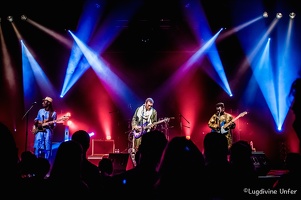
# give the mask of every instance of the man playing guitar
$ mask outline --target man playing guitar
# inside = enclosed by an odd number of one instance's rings
[[[232,145],[232,131],[236,126],[235,122],[231,120],[233,120],[234,119],[232,115],[226,112],[225,113],[225,108],[224,103],[220,102],[216,104],[216,113],[213,114],[209,120],[208,123],[209,129],[210,127],[212,132],[213,131],[223,134],[224,134],[227,139],[228,143],[228,147],[229,149]],[[225,123],[230,125],[227,125],[227,128],[224,128]]]
[[[139,146],[141,143],[141,137],[144,133],[156,128],[156,125],[152,126],[156,121],[157,123],[157,111],[153,108],[154,100],[151,98],[146,98],[145,103],[136,109],[131,121],[131,124],[133,136],[133,145],[132,150],[137,151]]]
[[[34,143],[34,152],[37,157],[45,157],[47,160],[50,157],[52,149],[52,138],[53,130],[56,125],[55,121],[57,118],[57,114],[54,110],[52,105],[53,101],[51,97],[47,97],[42,100],[42,107],[38,112],[36,117],[34,120],[34,126],[35,128],[33,132],[35,134]],[[52,121],[53,121],[53,123],[45,123]],[[44,124],[48,124],[44,126],[43,127]]]

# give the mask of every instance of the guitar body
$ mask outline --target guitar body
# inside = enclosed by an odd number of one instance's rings
[[[148,124],[148,125],[140,127],[137,129],[133,129],[132,132],[135,139],[137,139],[141,137],[141,136],[147,132],[149,132],[155,125],[165,122],[169,122],[169,120],[175,118],[173,117],[169,118],[166,118],[157,122],[151,123],[153,124]]]
[[[46,130],[46,128],[42,126],[36,125],[38,126],[34,125],[33,124],[32,132],[33,134],[37,134],[39,132],[45,132]]]
[[[229,128],[227,127],[228,128],[224,128],[224,122],[223,124],[222,122],[221,127],[220,133],[223,134],[227,134],[229,132]]]
[[[136,139],[140,138],[141,136],[147,132],[149,132],[145,130],[143,131],[142,132],[142,128],[137,129],[139,130],[135,130],[135,129],[132,131],[133,135],[135,138]]]
[[[35,134],[37,134],[39,132],[44,132],[46,131],[46,127],[58,122],[65,121],[68,119],[69,119],[70,116],[68,115],[66,116],[64,116],[56,120],[46,122],[42,123],[41,122],[37,125],[33,125],[32,133]]]
[[[247,114],[246,110],[245,112],[240,113],[237,117],[231,120],[230,122],[226,123],[225,122],[221,123],[221,128],[220,132],[223,134],[224,134],[228,133],[230,128],[229,126],[233,123],[238,119],[246,115]]]

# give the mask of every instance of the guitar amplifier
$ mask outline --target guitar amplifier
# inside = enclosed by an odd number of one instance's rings
[[[109,154],[114,152],[115,146],[114,140],[106,140],[96,139],[92,139],[92,156],[94,155],[98,155]]]
[[[55,128],[54,130],[53,139],[52,137],[52,142],[61,142],[66,141],[70,139],[69,130],[69,126],[63,125],[65,124],[58,123]]]

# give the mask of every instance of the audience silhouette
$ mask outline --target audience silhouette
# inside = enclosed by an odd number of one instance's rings
[[[22,189],[20,193],[25,197],[29,197],[32,199],[40,199],[40,196],[33,196],[32,194],[36,193],[37,191],[42,194],[48,193],[49,191],[47,177],[47,175],[50,170],[50,162],[47,158],[41,157],[36,157],[36,155],[32,153],[27,155],[33,155],[31,159],[30,157],[27,162],[31,162],[31,166],[32,170],[29,174],[25,174],[21,175],[21,183]],[[23,165],[19,167],[22,167],[26,165]],[[23,171],[27,171],[25,170],[20,170]],[[23,160],[24,162],[24,157]]]
[[[299,153],[295,153],[291,152],[287,154],[285,161],[285,166],[288,171],[289,172],[283,175],[274,183],[273,188],[279,190],[281,189],[297,191],[294,195],[289,195],[289,199],[301,199],[301,181],[300,183],[301,177],[301,154]]]
[[[207,191],[208,191],[210,199],[221,199],[225,200],[227,199],[231,199],[233,194],[231,192],[232,188],[231,181],[231,172],[230,163],[228,160],[228,143],[226,138],[223,134],[215,132],[210,132],[205,135],[203,143],[204,148],[205,166],[205,171],[206,179],[205,179]]]
[[[202,153],[194,143],[189,139],[184,136],[179,136],[177,137],[173,137],[168,143],[163,153],[160,163],[158,167],[159,178],[154,187],[154,199],[170,199],[182,197],[185,197],[185,199],[208,199],[207,193],[205,188],[204,171],[205,164],[204,157]]]
[[[49,160],[45,158],[41,157],[37,158],[36,162],[37,164],[35,172],[35,177],[42,180],[48,178],[47,176],[50,170],[51,164]]]
[[[83,130],[78,130],[72,134],[71,139],[72,140],[77,142],[80,144],[81,144],[83,151],[82,158],[82,162],[81,173],[82,177],[85,182],[89,187],[92,192],[98,193],[98,191],[99,171],[97,166],[88,160],[87,156],[87,152],[90,146],[90,136],[87,131]]]
[[[148,194],[148,198],[152,192],[154,183],[158,180],[158,174],[156,170],[161,157],[163,151],[167,143],[166,137],[164,133],[158,130],[152,130],[142,135],[142,141],[138,149],[139,153],[139,157],[135,167],[119,174],[117,174],[112,177],[115,191],[115,193],[117,196],[128,197],[132,197],[136,190],[141,194]]]
[[[111,176],[113,172],[113,164],[111,159],[109,158],[103,157],[98,163],[98,167],[100,175],[103,176]]]
[[[59,196],[66,196],[69,198],[87,198],[91,197],[91,192],[88,186],[84,181],[81,176],[81,172],[83,153],[84,153],[82,147],[79,143],[72,140],[62,142],[59,146],[51,169],[49,178],[47,179],[49,182],[49,188],[51,188],[51,192],[48,193],[51,197],[56,198]]]
[[[259,189],[260,185],[260,184],[257,172],[253,163],[252,156],[252,149],[248,141],[243,140],[239,140],[235,142],[231,145],[230,151],[230,155],[231,177],[231,192],[236,198],[241,199],[246,199],[253,198],[253,196],[249,194],[244,191],[245,188],[248,188],[252,190]]]
[[[97,191],[100,192],[104,192],[109,193],[114,192],[112,184],[113,165],[113,161],[110,158],[104,157],[98,162],[99,176],[99,186],[97,187]]]
[[[37,156],[32,152],[30,151],[25,151],[21,153],[20,160],[18,164],[18,168],[19,176],[22,178],[29,178],[35,175],[36,165]]]
[[[6,198],[7,197],[11,198],[18,197],[19,194],[20,184],[18,169],[18,164],[19,160],[18,155],[18,151],[13,134],[12,133],[6,125],[1,122],[0,123],[0,142],[1,162],[0,169],[2,174],[0,179],[1,183],[1,195]]]

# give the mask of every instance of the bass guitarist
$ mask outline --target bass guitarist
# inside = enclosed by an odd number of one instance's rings
[[[141,137],[144,133],[154,129],[156,128],[156,125],[152,126],[150,125],[158,121],[157,120],[157,112],[153,107],[154,103],[153,99],[149,97],[149,98],[146,99],[144,104],[140,106],[136,109],[131,121],[132,132],[133,136],[133,145],[132,149],[136,152],[138,148],[141,143]],[[146,127],[151,127],[149,128],[144,128]]]
[[[234,119],[232,115],[226,112],[225,113],[225,108],[224,103],[220,102],[216,104],[216,113],[213,114],[208,123],[209,128],[211,128],[211,131],[217,132],[223,134],[227,139],[228,143],[228,147],[229,149],[232,145],[233,140],[232,137],[232,130],[235,129],[236,125],[233,119]],[[226,125],[227,127],[224,126]]]
[[[47,97],[42,100],[42,107],[38,112],[36,118],[34,119],[34,123],[33,134],[35,134],[34,143],[34,154],[38,157],[43,157],[47,159],[50,157],[52,149],[52,139],[53,131],[56,125],[55,121],[57,118],[57,114],[55,110],[54,112],[53,105],[53,100],[51,97]]]

